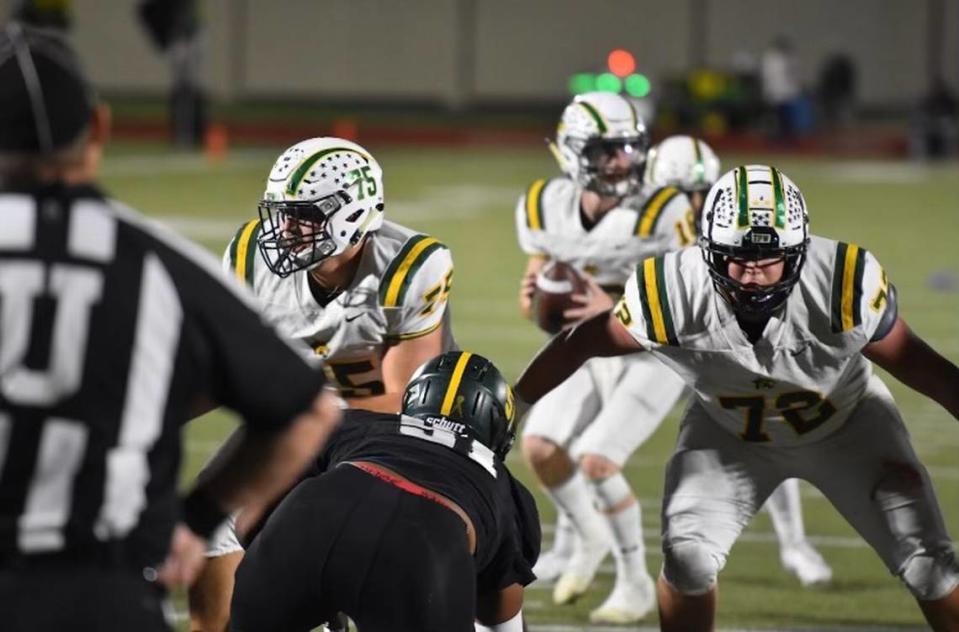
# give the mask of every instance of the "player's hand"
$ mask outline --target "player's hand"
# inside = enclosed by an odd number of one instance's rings
[[[537,275],[536,273],[530,273],[525,275],[521,280],[518,299],[521,313],[524,317],[529,318],[532,313],[532,306],[533,296],[535,292]]]
[[[205,563],[206,541],[194,533],[185,525],[181,523],[175,526],[168,555],[159,571],[156,580],[169,588],[192,585],[196,579]]]
[[[578,322],[614,308],[613,299],[601,288],[592,275],[584,273],[583,277],[587,287],[586,293],[572,295],[571,300],[578,305],[562,312],[567,323],[564,329],[569,329]]]

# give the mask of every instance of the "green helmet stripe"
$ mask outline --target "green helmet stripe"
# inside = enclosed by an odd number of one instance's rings
[[[295,195],[301,182],[313,165],[325,156],[335,152],[348,152],[356,154],[362,157],[368,163],[370,159],[366,154],[347,147],[332,147],[313,154],[303,161],[296,169],[290,178],[286,191],[290,195]]]
[[[696,174],[697,180],[701,183],[705,182],[705,167],[699,142],[697,139],[693,138],[692,141],[694,148],[696,163],[693,169]]]
[[[608,128],[598,110],[595,109],[592,105],[585,101],[579,101],[578,104],[584,108],[594,120],[598,127],[600,134],[604,134],[607,132]]]
[[[737,169],[737,194],[739,211],[737,223],[739,227],[746,227],[750,225],[749,213],[748,180],[746,166],[742,166]]]
[[[775,215],[774,216],[774,226],[777,228],[785,228],[785,203],[781,175],[775,167],[770,167],[773,190]]]

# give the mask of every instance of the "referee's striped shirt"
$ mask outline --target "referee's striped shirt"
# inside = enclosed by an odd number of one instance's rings
[[[0,190],[0,562],[8,557],[79,552],[109,543],[147,565],[163,559],[178,510],[176,486],[181,453],[180,430],[194,404],[208,400],[236,409],[253,432],[280,429],[311,404],[324,379],[263,322],[242,290],[221,272],[217,261],[202,249],[150,223],[89,186],[52,185],[23,191]]]

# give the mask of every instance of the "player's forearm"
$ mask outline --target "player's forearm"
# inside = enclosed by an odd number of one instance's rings
[[[234,433],[198,478],[196,486],[185,501],[188,524],[204,536],[216,510],[225,513],[249,504],[265,504],[287,489],[315,456],[338,422],[341,415],[332,395],[324,394],[315,401],[312,409],[300,415],[284,430],[267,435],[245,432]],[[195,517],[190,525],[191,514]]]

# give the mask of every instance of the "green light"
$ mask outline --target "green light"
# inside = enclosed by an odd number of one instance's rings
[[[596,77],[591,73],[578,73],[573,75],[569,78],[568,85],[569,92],[574,95],[590,92],[596,89]]]
[[[596,79],[595,86],[598,91],[618,93],[622,90],[622,81],[617,76],[612,73],[601,73]]]
[[[651,90],[651,85],[649,79],[645,76],[641,74],[632,74],[625,78],[625,89],[628,94],[637,98],[642,98],[648,95]]]

